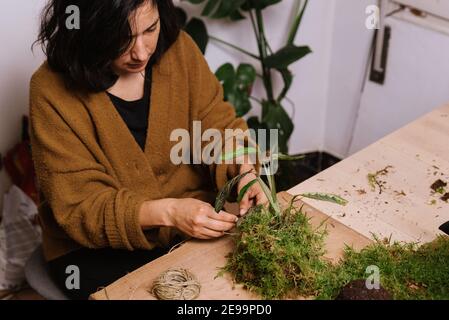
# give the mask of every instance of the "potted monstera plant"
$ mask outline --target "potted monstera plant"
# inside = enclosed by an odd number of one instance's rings
[[[238,116],[243,117],[247,115],[255,103],[261,105],[261,115],[247,118],[248,126],[253,129],[278,129],[279,137],[279,152],[288,153],[288,144],[294,129],[294,124],[286,109],[286,103],[295,104],[287,97],[292,84],[294,76],[290,67],[313,51],[307,46],[299,46],[295,44],[295,39],[305,13],[309,0],[295,0],[295,14],[286,36],[286,41],[281,48],[273,48],[267,40],[263,11],[281,2],[281,0],[183,0],[192,4],[203,6],[202,16],[209,19],[224,19],[235,21],[246,19],[250,20],[257,46],[257,52],[253,52],[223,40],[208,33],[206,25],[203,20],[195,17],[189,20],[185,12],[180,8],[179,17],[186,30],[193,38],[204,53],[209,42],[213,41],[229,47],[246,55],[254,60],[254,64],[243,63],[237,66],[227,62],[217,69],[216,75],[223,85],[225,98],[235,107]],[[282,164],[280,166],[278,183],[279,189],[283,190],[316,173],[323,168],[321,154],[314,153],[311,157]],[[262,81],[265,94],[261,97],[254,97],[252,89],[256,81]],[[283,81],[282,87],[278,92],[274,88],[275,74],[280,74]],[[329,165],[333,164],[337,159],[332,159]],[[300,173],[305,177],[294,177]],[[298,164],[302,167],[298,170]]]

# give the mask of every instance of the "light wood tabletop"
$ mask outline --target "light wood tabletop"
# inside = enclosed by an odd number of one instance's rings
[[[329,232],[326,242],[327,258],[336,261],[340,258],[346,244],[360,249],[369,244],[374,236],[391,238],[393,240],[424,243],[433,240],[440,232],[438,227],[449,220],[449,203],[442,201],[439,194],[432,194],[430,186],[438,179],[449,182],[449,105],[432,112],[355,154],[284,193],[279,194],[282,202],[287,203],[293,195],[311,192],[333,193],[341,196],[349,201],[346,206],[303,198],[297,205],[304,205],[303,210],[311,217],[312,224],[318,225],[324,220]],[[226,255],[233,250],[232,238],[225,237],[215,241],[189,241],[170,253],[148,264],[120,279],[106,288],[92,295],[90,299],[99,300],[108,299],[112,300],[155,299],[150,292],[152,282],[161,273],[172,267],[184,267],[196,275],[202,286],[199,299],[258,299],[258,296],[233,283],[229,275],[217,276],[220,270],[226,263]],[[368,175],[380,172],[387,167],[386,175],[379,174],[373,191],[369,182]]]
[[[432,241],[440,232],[439,228],[443,223],[449,221],[449,203],[440,200],[441,194],[432,194],[431,186],[438,178],[449,183],[449,104],[428,114],[382,139],[288,191],[292,195],[315,191],[339,194],[350,201],[346,207],[339,207],[323,202],[306,199],[304,201],[320,211],[325,213],[347,226],[370,238],[373,234],[394,240],[420,243]],[[368,175],[382,170],[388,167],[388,174],[379,176],[379,182],[384,182],[381,194],[378,185],[374,191],[368,183]]]

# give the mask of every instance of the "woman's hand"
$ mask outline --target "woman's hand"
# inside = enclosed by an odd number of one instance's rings
[[[242,216],[246,214],[251,207],[262,204],[267,204],[268,200],[259,183],[254,183],[248,190],[242,200],[239,204],[240,210],[240,215]],[[244,178],[241,179],[238,185],[238,193],[240,193],[241,189],[250,182],[256,178],[254,166],[244,164],[240,166],[240,174],[242,174],[252,170],[254,173],[247,174]]]
[[[189,199],[173,199],[171,210],[169,210],[168,216],[171,226],[175,227],[189,236],[200,239],[208,239],[217,238],[223,236],[225,232],[233,229],[238,219],[235,215],[222,211],[216,213],[213,207],[208,203],[195,199],[187,198]]]

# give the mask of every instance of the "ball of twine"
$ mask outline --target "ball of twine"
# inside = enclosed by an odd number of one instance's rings
[[[153,283],[151,293],[160,300],[192,300],[198,297],[201,287],[200,283],[197,280],[194,275],[187,270],[182,268],[172,268],[161,274]]]

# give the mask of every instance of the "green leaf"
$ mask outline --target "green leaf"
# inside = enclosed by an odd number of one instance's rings
[[[213,18],[218,19],[227,17],[232,11],[233,5],[232,0],[222,0],[219,5],[216,11],[209,17]]]
[[[259,121],[259,118],[255,116],[251,117],[247,120],[248,127],[255,130],[257,132],[258,129],[267,129],[265,125]]]
[[[181,8],[177,7],[175,8],[178,22],[182,29],[183,28],[186,26],[187,22],[187,15],[185,11]]]
[[[278,70],[281,74],[284,83],[284,87],[282,91],[279,96],[278,101],[280,101],[284,99],[293,82],[293,76],[292,72],[288,69],[282,69]]]
[[[217,19],[229,17],[237,10],[241,7],[240,6],[247,0],[222,0],[220,4],[220,5],[216,11],[211,17]]]
[[[203,10],[202,15],[207,16],[214,19],[229,18],[233,20],[240,20],[245,18],[239,11],[241,6],[245,3],[246,0],[209,0]]]
[[[283,0],[248,0],[242,7],[242,9],[246,10],[253,9],[264,9],[269,6],[276,4],[282,1]]]
[[[242,179],[248,174],[252,172],[250,171],[247,172],[239,175],[228,181],[220,191],[218,194],[216,198],[215,205],[215,211],[218,213],[222,210],[226,201],[229,197],[235,185],[237,185],[240,181]]]
[[[348,202],[348,201],[341,197],[337,195],[324,193],[305,193],[300,196],[316,200],[325,201],[334,203],[345,206]]]
[[[242,117],[246,114],[251,110],[251,103],[250,103],[248,94],[245,91],[237,89],[235,90],[227,93],[226,98],[226,99],[229,103],[233,105],[236,111],[236,116],[238,117]]]
[[[222,84],[224,91],[224,99],[234,106],[238,117],[242,117],[250,111],[252,106],[249,97],[253,84],[256,79],[256,71],[254,67],[248,64],[240,64],[236,72],[231,64],[227,63],[220,67],[215,73],[218,79]]]
[[[288,68],[288,66],[301,59],[313,51],[307,46],[303,46],[299,47],[294,45],[288,45],[277,52],[266,58],[265,63],[266,67],[280,70]]]
[[[234,68],[231,63],[227,63],[223,65],[216,71],[216,73],[215,74],[217,78],[222,84],[224,91],[224,97],[226,101],[229,101],[229,95],[233,93],[235,90],[236,74]]]
[[[234,68],[231,63],[227,63],[218,68],[215,74],[218,79],[223,82],[229,81],[233,81],[235,80],[235,76],[236,74]]]
[[[239,82],[239,84],[247,87],[250,86],[255,82],[257,74],[256,75],[256,70],[252,65],[248,64],[240,64],[237,70],[237,79]]]
[[[273,197],[269,188],[265,183],[260,177],[257,177],[259,183],[264,193],[269,201],[271,206],[276,213],[279,214],[281,213],[279,205],[276,198],[273,198]]]
[[[276,153],[278,154],[273,154],[273,159],[277,159],[283,161],[290,161],[304,159],[306,155],[292,156],[281,153]]]
[[[292,121],[289,116],[281,105],[267,102],[265,100],[264,104],[266,115],[261,121],[266,125],[268,129],[278,129],[279,147],[279,151],[287,154],[288,148],[288,141],[294,129],[294,125]]]
[[[239,10],[235,10],[234,12],[230,14],[229,18],[233,21],[237,21],[242,20],[246,18]]]
[[[259,181],[256,179],[255,179],[246,184],[240,191],[237,200],[238,203],[240,203],[245,195],[251,187],[252,186]]]
[[[308,5],[308,0],[305,0],[305,2],[297,16],[296,16],[290,29],[289,36],[287,42],[287,44],[293,44],[296,36],[298,32],[300,26],[306,9]]]
[[[186,26],[185,31],[191,36],[198,46],[204,55],[209,39],[207,29],[203,21],[199,19],[195,18],[192,18]]]
[[[221,155],[221,160],[224,161],[237,158],[244,155],[257,154],[257,149],[252,147],[246,147],[244,148],[240,148],[231,152],[227,152],[227,153]]]
[[[202,14],[203,16],[207,16],[211,15],[214,10],[219,2],[221,0],[209,0],[205,7],[204,8]]]

